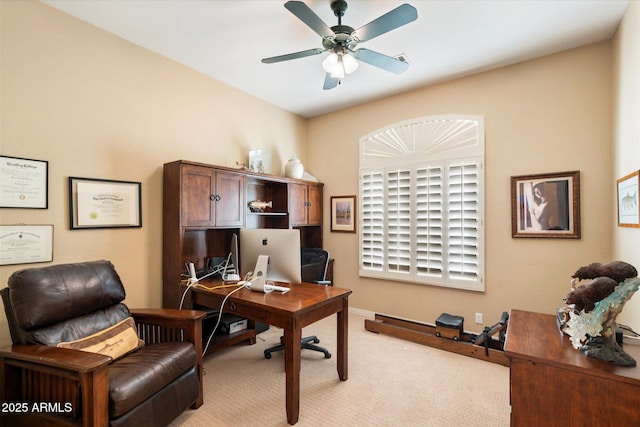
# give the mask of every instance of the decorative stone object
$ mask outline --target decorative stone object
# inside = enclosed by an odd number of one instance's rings
[[[296,156],[295,153],[292,158],[290,158],[285,166],[285,176],[291,178],[299,179],[303,177],[304,171],[304,166]]]
[[[637,276],[637,270],[629,264],[618,261],[610,263],[603,265],[596,263],[580,268],[573,277],[571,283],[572,289],[565,299],[567,306],[559,309],[558,313],[560,328],[568,336],[573,347],[580,350],[587,356],[596,358],[622,366],[636,366],[636,360],[622,350],[616,339],[616,318],[626,303],[640,287],[640,280]],[[576,279],[594,279],[589,283],[576,287]]]

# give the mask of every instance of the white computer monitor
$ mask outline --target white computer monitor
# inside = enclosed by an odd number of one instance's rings
[[[274,282],[301,283],[300,235],[299,229],[240,229],[240,266],[243,277],[254,269],[259,255],[265,255],[269,256],[266,279]]]

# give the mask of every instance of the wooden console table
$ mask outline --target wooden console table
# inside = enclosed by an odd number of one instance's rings
[[[555,316],[516,310],[511,310],[505,346],[505,355],[511,359],[510,376],[511,427],[524,426],[564,427],[575,426],[640,426],[640,367],[623,367],[586,356],[580,351],[573,348],[567,336],[560,331]],[[640,363],[640,347],[626,345],[623,349]]]

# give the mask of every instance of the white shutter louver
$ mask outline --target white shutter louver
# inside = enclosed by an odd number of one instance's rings
[[[479,274],[478,261],[479,249],[480,225],[478,197],[478,186],[479,182],[478,165],[474,163],[453,164],[448,168],[449,218],[449,237],[448,241],[449,275],[452,280],[476,280]]]
[[[387,266],[389,271],[408,274],[411,266],[411,178],[409,170],[399,170],[387,172],[387,244],[388,248],[387,253]]]
[[[361,189],[360,193],[361,209],[360,229],[361,237],[361,268],[382,271],[384,259],[384,243],[383,239],[384,227],[384,178],[381,172],[364,173],[361,177]]]
[[[415,214],[416,240],[416,273],[419,277],[423,275],[441,278],[443,261],[442,244],[443,222],[442,167],[431,167],[429,168],[420,168],[416,170],[416,192],[415,196],[416,204]]]

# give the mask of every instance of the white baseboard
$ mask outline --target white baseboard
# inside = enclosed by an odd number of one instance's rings
[[[361,315],[365,317],[372,318],[372,320],[375,316],[375,312],[370,311],[353,307],[349,307],[349,312],[355,314]]]

